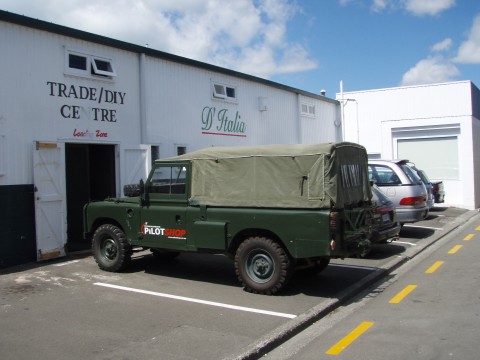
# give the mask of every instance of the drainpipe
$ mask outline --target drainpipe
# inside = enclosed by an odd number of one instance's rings
[[[141,53],[139,61],[139,91],[140,113],[140,136],[141,134],[140,143],[143,144],[147,144],[147,125],[146,102],[146,84],[145,53]]]
[[[340,84],[340,94],[341,112],[341,127],[342,141],[345,141],[345,133],[344,114],[344,101],[343,86],[343,82],[341,79]]]
[[[298,144],[302,144],[302,131],[301,120],[302,122],[301,115],[301,100],[300,95],[301,94],[297,93],[297,122],[296,126],[297,138],[297,142]]]

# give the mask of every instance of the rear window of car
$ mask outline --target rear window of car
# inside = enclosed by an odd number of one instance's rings
[[[369,179],[375,181],[379,185],[400,185],[401,183],[400,179],[396,174],[394,170],[387,166],[383,165],[375,165],[369,164],[368,169],[369,175]]]
[[[417,184],[422,182],[422,180],[420,178],[411,167],[405,164],[400,165],[403,171],[409,179],[411,183],[415,183]]]
[[[431,183],[430,179],[429,178],[426,173],[422,170],[418,170],[417,173],[418,175],[425,184]]]

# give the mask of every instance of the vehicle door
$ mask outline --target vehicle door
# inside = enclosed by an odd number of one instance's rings
[[[142,238],[141,243],[145,246],[157,248],[182,250],[186,249],[187,239],[188,233],[187,232],[186,211],[188,203],[188,199],[189,187],[187,181],[187,174],[190,168],[190,164],[172,163],[156,165],[147,180],[145,193],[146,199],[146,203],[142,210],[141,217],[141,234]]]

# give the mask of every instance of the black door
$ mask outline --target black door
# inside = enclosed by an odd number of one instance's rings
[[[67,218],[67,252],[86,250],[90,248],[90,244],[83,239],[83,206],[90,200],[102,200],[108,197],[113,197],[116,195],[115,166],[115,145],[82,144],[65,144],[66,178]]]

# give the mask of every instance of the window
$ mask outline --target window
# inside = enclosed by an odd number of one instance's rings
[[[186,193],[186,173],[187,169],[183,166],[160,166],[155,169],[150,181],[150,187],[149,192],[154,193],[176,195],[181,195]]]
[[[342,185],[343,188],[348,188],[357,187],[362,185],[363,175],[363,168],[358,164],[345,164],[341,166],[340,170]]]
[[[380,165],[376,165],[368,164],[369,179],[375,181],[379,185],[401,185],[400,180],[396,174],[393,169],[392,169],[387,166]]]
[[[236,92],[236,88],[232,86],[229,86],[224,84],[216,83],[212,83],[213,91],[213,98],[229,100],[237,100]]]
[[[315,117],[315,105],[306,103],[302,103],[301,106],[301,115],[313,117]]]
[[[187,153],[187,149],[186,146],[177,146],[177,154],[178,156],[183,155]]]
[[[110,60],[100,59],[96,58],[92,58],[92,74],[103,76],[116,76],[116,74],[113,68],[113,66]]]
[[[87,59],[85,56],[81,56],[73,54],[69,54],[68,57],[68,63],[70,68],[75,69],[83,70],[87,71]]]
[[[70,50],[66,50],[66,59],[65,72],[68,74],[89,77],[100,77],[110,79],[116,76],[116,73],[111,59],[104,58],[72,51]]]

